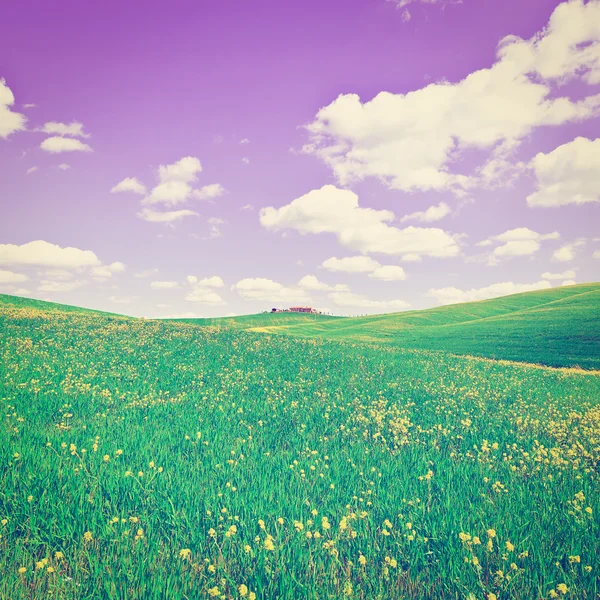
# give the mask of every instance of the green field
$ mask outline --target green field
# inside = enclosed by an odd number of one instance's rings
[[[554,366],[569,366],[578,365],[585,368],[600,368],[600,282],[525,293],[484,301],[459,304],[426,310],[405,312],[357,318],[338,318],[289,314],[263,314],[221,319],[190,319],[189,322],[239,328],[256,328],[260,331],[306,337],[320,337],[333,340],[392,344],[397,347],[446,351],[463,355],[471,355],[544,364]]]
[[[600,599],[600,372],[575,368],[556,368],[453,355],[463,353],[561,365],[598,366],[598,283],[425,311],[358,319],[266,314],[209,323],[141,320],[0,295],[0,400],[4,416],[0,434],[0,599],[196,599],[394,599],[518,600]]]

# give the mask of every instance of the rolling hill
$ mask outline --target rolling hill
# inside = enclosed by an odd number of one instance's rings
[[[600,368],[600,283],[589,283],[519,294],[483,301],[464,303],[423,310],[353,318],[268,313],[223,319],[187,320],[198,324],[246,329],[257,332],[321,338],[360,343],[382,343],[406,348],[447,351],[456,354],[537,363],[553,366],[579,366],[585,368]]]
[[[589,369],[600,369],[600,283],[590,283],[519,294],[488,300],[444,306],[430,309],[353,318],[287,313],[265,313],[234,317],[174,320],[204,327],[215,327],[306,338],[318,338],[354,343],[382,344],[409,349],[443,351],[457,354],[541,364],[558,367],[573,366]],[[0,306],[118,316],[87,309],[6,295],[0,295]]]

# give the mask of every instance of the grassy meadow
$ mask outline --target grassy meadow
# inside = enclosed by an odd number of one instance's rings
[[[546,364],[552,366],[577,366],[600,369],[600,283],[589,283],[518,294],[485,301],[465,303],[431,309],[355,318],[339,318],[316,315],[303,315],[286,313],[253,315],[218,319],[191,319],[187,321],[203,325],[211,325],[306,337],[366,343],[390,344],[397,347],[446,351],[462,355],[467,354],[493,358]]]
[[[240,324],[141,320],[0,296],[0,400],[4,420],[0,432],[0,599],[198,599],[394,599],[519,600],[600,599],[600,372],[573,367],[599,365],[597,317],[585,307],[597,301],[600,285],[584,292],[542,298],[500,299],[493,317],[490,308],[450,308],[431,313],[432,339],[419,332],[434,348],[402,347],[399,330],[393,343],[375,338],[395,334],[392,325],[352,323],[351,319],[319,318],[296,323],[304,335],[271,335],[264,316]],[[571,366],[559,368],[456,355],[478,322],[481,340],[466,353],[490,356],[500,353],[493,330],[521,341],[521,352],[503,356]],[[525,332],[510,323],[550,324],[551,302],[555,303],[554,355],[534,338],[525,352]],[[468,332],[440,348],[433,338],[445,327]],[[574,303],[582,309],[569,325],[564,316]],[[330,326],[337,336],[316,334]],[[343,339],[339,327],[355,328]],[[567,350],[565,334],[575,341]]]

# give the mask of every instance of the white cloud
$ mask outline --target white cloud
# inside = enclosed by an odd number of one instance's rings
[[[573,141],[562,145],[547,154],[538,153],[531,163],[533,167],[537,181],[537,190],[527,197],[527,204],[531,207],[553,207],[571,204],[578,205],[595,202],[600,202],[600,138],[593,140],[577,136]]]
[[[15,99],[11,90],[6,84],[4,79],[0,77],[0,138],[7,138],[14,133],[25,129],[26,118],[22,113],[14,112],[9,108],[14,104]]]
[[[398,281],[405,280],[407,276],[403,268],[399,266],[388,265],[379,267],[372,272],[369,277],[380,280],[385,281]]]
[[[47,292],[69,292],[74,290],[86,284],[86,281],[76,280],[66,282],[62,281],[42,280],[38,287],[38,291]]]
[[[28,168],[26,172],[26,174],[30,174],[38,170],[38,168],[37,166],[33,166],[29,168]]]
[[[190,183],[196,180],[198,175],[202,170],[202,166],[199,159],[191,156],[187,156],[182,158],[174,163],[167,165],[159,165],[158,174],[160,182],[175,181],[180,181]]]
[[[576,249],[584,245],[586,240],[581,239],[574,242],[566,244],[562,246],[554,252],[552,256],[552,260],[556,262],[569,262],[575,259],[576,253]]]
[[[433,205],[424,211],[418,211],[405,216],[400,219],[400,222],[405,222],[411,220],[415,220],[423,222],[432,222],[440,220],[452,212],[450,208],[445,202],[441,202],[437,205]]]
[[[220,288],[224,287],[224,282],[222,278],[218,276],[212,276],[212,277],[200,279],[196,283],[197,286],[208,287]]]
[[[12,285],[1,285],[0,288],[1,293],[5,293],[18,296],[27,296],[31,294],[31,291],[25,288],[20,288],[16,286]]]
[[[51,153],[73,152],[74,151],[91,152],[93,148],[77,139],[57,136],[47,138],[40,143],[40,148],[45,151]]]
[[[239,281],[231,288],[241,296],[246,299],[267,301],[272,302],[284,302],[292,304],[303,304],[312,302],[310,297],[304,289],[286,287],[279,283],[265,278],[246,278]]]
[[[486,287],[464,290],[454,287],[448,287],[429,290],[426,295],[435,299],[438,304],[442,305],[485,300],[497,297],[531,291],[550,288],[551,284],[546,280],[542,280],[531,284],[518,284],[511,282],[496,283]]]
[[[148,269],[134,274],[134,277],[139,279],[146,278],[154,274],[158,273],[158,269],[156,268],[152,268],[154,269]]]
[[[40,129],[42,132],[53,135],[79,137],[87,138],[90,135],[83,132],[83,124],[74,121],[69,124],[58,122],[46,122]]]
[[[130,192],[142,195],[146,194],[146,188],[137,178],[133,177],[127,177],[114,186],[111,190],[111,193],[126,192]]]
[[[158,175],[159,183],[151,190],[150,194],[143,199],[142,204],[147,205],[163,204],[167,206],[175,206],[185,202],[191,198],[194,191],[192,185],[197,179],[199,173],[203,171],[199,158],[188,156],[182,158],[174,163],[166,165],[160,165],[158,169]]]
[[[179,287],[179,284],[175,281],[153,281],[149,284],[151,288],[156,290],[161,289],[173,289]]]
[[[600,250],[598,250],[593,253],[593,258],[598,259],[600,259]]]
[[[69,164],[65,163],[62,163],[58,165],[58,168],[61,170],[67,170],[71,168]]]
[[[317,277],[313,275],[307,275],[302,277],[298,283],[298,286],[302,289],[310,291],[349,291],[348,285],[342,284],[330,285],[319,281]]]
[[[216,217],[212,217],[207,220],[207,222],[210,226],[210,230],[209,234],[208,239],[213,239],[221,237],[223,234],[220,225],[224,224],[227,222],[220,218]]]
[[[380,300],[373,300],[363,295],[349,292],[333,292],[328,295],[329,298],[336,306],[348,308],[356,308],[376,310],[382,312],[396,310],[402,310],[410,307],[410,304],[401,300],[384,301]]]
[[[542,279],[549,280],[557,280],[574,279],[576,275],[575,270],[569,270],[562,273],[557,273],[545,272],[541,275]]]
[[[498,259],[511,258],[521,256],[529,256],[534,254],[540,250],[542,241],[559,239],[561,235],[557,232],[553,232],[548,234],[541,234],[525,227],[512,229],[500,234],[479,242],[475,245],[487,247],[496,244],[496,246],[488,257],[488,264],[493,265],[497,264]]]
[[[194,211],[186,209],[182,209],[173,211],[157,211],[147,208],[143,208],[138,214],[139,217],[144,220],[149,222],[168,223],[180,220],[188,216],[198,216],[198,214]]]
[[[7,270],[0,269],[0,284],[10,284],[23,282],[29,280],[28,276],[19,273],[15,273]]]
[[[378,253],[392,255],[414,254],[441,257],[457,256],[460,250],[456,240],[444,230],[436,228],[423,228],[410,226],[402,229],[387,224],[395,218],[391,211],[359,207],[357,195],[353,191],[336,188],[332,185],[326,185],[319,189],[313,190],[278,209],[271,207],[260,209],[260,221],[263,227],[276,231],[292,228],[301,234],[334,233],[343,246],[365,253]]]
[[[112,262],[114,263],[91,268],[91,274],[94,279],[98,281],[103,281],[111,277],[115,273],[120,273],[125,271],[125,265],[120,262]]]
[[[410,254],[406,254],[401,257],[401,260],[407,262],[420,262],[422,259],[420,255],[412,253],[408,253]]]
[[[399,266],[389,265],[382,265],[372,258],[365,256],[355,256],[353,257],[347,257],[340,259],[336,257],[332,257],[324,261],[322,265],[325,269],[336,272],[357,273],[369,273],[369,277],[380,280],[387,281],[397,281],[406,279],[406,274],[403,268]]]
[[[600,113],[600,95],[591,95],[586,85],[600,84],[600,2],[562,2],[554,11],[546,28],[526,41],[514,35],[505,37],[498,45],[496,62],[490,67],[475,71],[458,83],[434,83],[405,94],[383,92],[363,103],[357,94],[342,94],[330,104],[320,109],[312,122],[308,124],[309,142],[303,150],[319,157],[331,168],[339,183],[343,185],[370,177],[379,178],[390,188],[407,191],[452,189],[461,193],[477,184],[489,185],[490,169],[484,174],[466,175],[453,168],[461,152],[468,149],[490,153],[491,160],[506,159],[506,152],[493,153],[503,146],[514,152],[520,141],[537,128],[584,120]],[[571,100],[566,89],[553,84],[570,80],[580,84],[581,100]]]
[[[254,208],[252,204],[247,204],[243,206],[242,205],[241,210],[250,210],[250,211],[254,210]]]
[[[574,280],[566,280],[561,283],[561,286],[567,286],[576,285],[576,281]]]
[[[322,266],[329,271],[351,273],[369,273],[381,266],[380,263],[368,256],[354,256],[342,258],[332,257],[326,260],[322,264]]]
[[[193,191],[193,195],[195,199],[202,200],[212,200],[221,196],[226,192],[225,188],[221,184],[215,183],[217,184],[210,184],[202,187],[202,188]]]
[[[71,280],[75,276],[74,272],[63,269],[46,269],[43,273],[39,273],[39,275],[49,279],[62,281],[66,281]]]
[[[247,157],[243,157],[241,160],[243,163],[247,165],[250,164],[250,159]]]
[[[101,265],[100,260],[91,250],[82,250],[72,247],[63,247],[41,240],[37,240],[22,245],[6,244],[0,244],[0,264],[12,264],[33,265],[63,268],[71,268],[97,266]]]
[[[223,279],[218,276],[214,276],[206,278],[200,279],[192,275],[188,275],[185,280],[192,286],[192,290],[185,295],[184,300],[190,302],[195,302],[210,305],[221,305],[225,304],[224,300],[212,289],[217,288],[221,288],[225,286]]]
[[[187,294],[184,298],[185,301],[191,302],[195,302],[203,304],[212,305],[224,305],[225,303],[221,297],[215,292],[205,288],[198,287],[193,290]]]

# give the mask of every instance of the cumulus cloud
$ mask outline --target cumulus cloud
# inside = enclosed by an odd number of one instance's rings
[[[541,234],[525,227],[511,229],[505,232],[482,241],[476,245],[485,247],[495,245],[497,245],[488,257],[488,264],[493,265],[497,264],[498,260],[522,256],[529,256],[534,254],[540,250],[542,241],[549,240],[557,240],[560,236],[559,232],[554,232],[547,234]]]
[[[369,273],[369,277],[380,280],[387,281],[397,281],[406,279],[406,274],[403,268],[399,266],[389,265],[381,265],[378,261],[366,256],[355,256],[353,257],[347,257],[340,259],[336,257],[332,257],[324,261],[322,265],[325,269],[332,271],[351,273]]]
[[[69,124],[64,123],[51,121],[44,124],[39,130],[50,135],[67,136],[88,138],[89,134],[84,133],[82,124],[78,122],[74,121]]]
[[[298,287],[305,290],[312,291],[349,291],[348,286],[344,284],[340,284],[330,285],[323,282],[319,281],[317,277],[313,275],[307,275],[302,277],[298,283]]]
[[[173,208],[194,199],[209,200],[216,198],[224,194],[225,190],[221,184],[210,184],[198,189],[194,189],[194,185],[203,169],[200,161],[197,157],[187,156],[171,164],[160,165],[157,170],[157,184],[147,193],[145,186],[135,178],[127,178],[115,186],[111,191],[131,191],[144,196],[141,202],[142,208],[138,213],[138,217],[149,222],[162,223],[172,223],[190,216],[198,216],[198,212],[188,209],[164,210],[164,208]]]
[[[464,290],[454,287],[449,287],[433,289],[429,290],[426,295],[435,299],[438,304],[442,305],[476,301],[485,300],[497,297],[525,292],[550,288],[551,284],[546,280],[542,280],[531,284],[519,284],[511,282],[503,282],[480,288],[473,288],[469,290]]]
[[[208,239],[213,239],[217,238],[222,237],[223,234],[220,226],[226,223],[226,220],[216,217],[212,217],[207,220],[207,222],[210,226],[210,230],[209,232]]]
[[[192,275],[187,275],[186,280],[192,289],[185,295],[184,300],[190,302],[195,302],[214,306],[225,304],[224,300],[213,290],[216,288],[221,288],[225,286],[223,279],[218,276],[214,276],[200,279]]]
[[[65,163],[62,163],[58,165],[58,168],[61,170],[67,170],[71,168],[69,164]]]
[[[92,278],[98,281],[103,281],[109,278],[111,278],[114,273],[120,273],[125,271],[125,265],[120,262],[113,262],[113,263],[92,268],[91,271]]]
[[[202,200],[212,200],[221,196],[225,193],[225,188],[221,184],[215,183],[217,184],[211,184],[204,186],[201,188],[193,191],[193,195],[195,199]]]
[[[373,300],[363,295],[350,292],[331,292],[328,296],[331,301],[339,307],[358,309],[367,309],[370,311],[377,311],[382,312],[396,310],[403,310],[409,308],[410,304],[401,300]]]
[[[92,267],[101,265],[100,259],[90,250],[82,250],[72,247],[63,247],[41,240],[37,240],[20,245],[10,244],[0,244],[0,264],[12,264],[31,265],[63,268]]]
[[[153,281],[149,284],[151,288],[156,290],[163,289],[173,289],[179,287],[179,286],[178,282],[174,281]]]
[[[552,260],[556,262],[569,262],[575,259],[576,255],[577,249],[585,244],[585,240],[579,239],[574,242],[565,244],[555,251],[552,256]]]
[[[114,186],[110,191],[113,193],[126,192],[130,192],[142,195],[146,195],[146,187],[135,177],[127,177]]]
[[[183,209],[172,211],[158,211],[147,208],[143,208],[138,214],[138,217],[148,222],[167,223],[171,223],[182,219],[188,216],[198,216],[197,212],[187,209]]]
[[[0,284],[11,284],[23,282],[28,280],[28,276],[19,273],[15,273],[7,270],[0,269]]]
[[[545,272],[541,275],[542,279],[549,280],[571,280],[575,279],[576,274],[574,270],[569,270],[562,273],[557,273]]]
[[[12,111],[10,107],[14,105],[15,99],[11,90],[7,85],[5,79],[0,78],[0,137],[5,139],[14,133],[25,129],[26,117],[20,113]]]
[[[19,287],[14,285],[0,285],[0,289],[2,293],[5,293],[18,296],[27,296],[31,294],[31,291],[28,289]]]
[[[74,290],[86,284],[86,282],[82,280],[64,281],[42,280],[37,290],[43,292],[54,292],[58,293],[63,292],[69,292]]]
[[[156,268],[152,268],[154,269],[148,269],[134,274],[134,277],[140,279],[146,278],[158,273],[158,269]]]
[[[336,235],[341,245],[363,253],[378,253],[392,255],[414,254],[441,257],[457,256],[461,252],[455,238],[440,228],[424,228],[411,226],[401,229],[388,224],[396,218],[391,211],[359,207],[357,195],[350,190],[340,189],[332,185],[326,185],[319,189],[313,190],[278,209],[271,207],[260,209],[260,221],[263,227],[275,231],[290,229],[296,230],[301,234],[331,233]]]
[[[223,299],[215,292],[207,289],[198,287],[185,295],[184,300],[190,302],[194,302],[203,304],[216,306],[217,305],[224,305],[225,303]]]
[[[442,202],[437,205],[433,205],[424,211],[418,211],[405,216],[400,219],[400,222],[405,222],[411,220],[415,220],[423,222],[432,222],[440,220],[452,212],[450,208],[446,203]]]
[[[86,152],[91,152],[92,148],[78,139],[58,136],[55,136],[44,139],[40,145],[41,149],[47,152],[52,153],[73,152],[77,151]]]
[[[600,202],[600,138],[593,140],[582,137],[577,137],[572,141],[562,145],[547,154],[538,153],[531,162],[537,180],[537,190],[527,197],[527,204],[531,207],[553,207],[571,204],[579,205],[595,202]]]
[[[329,271],[351,273],[369,273],[380,267],[380,263],[368,256],[354,256],[342,258],[332,257],[326,260],[322,264],[322,266]]]
[[[378,178],[390,188],[406,191],[451,189],[462,195],[475,185],[487,185],[497,167],[473,174],[462,173],[454,166],[462,151],[469,149],[483,151],[491,161],[506,160],[524,138],[537,128],[584,120],[600,114],[600,94],[591,94],[586,86],[600,84],[600,2],[562,2],[553,12],[546,29],[527,40],[511,34],[499,42],[496,60],[492,66],[473,72],[457,83],[434,83],[404,94],[382,92],[364,103],[357,94],[343,94],[319,111],[307,127],[309,139],[303,150],[320,158],[331,168],[339,183],[344,185],[371,177]],[[583,98],[575,100],[564,89],[554,84],[573,80],[580,85]],[[505,170],[499,167],[500,177]]]
[[[388,265],[384,266],[381,266],[374,270],[368,277],[384,281],[398,281],[405,280],[407,276],[403,268],[399,266]]]
[[[232,290],[236,291],[240,296],[246,299],[273,302],[283,302],[293,304],[297,303],[302,304],[311,302],[311,299],[306,290],[288,287],[267,278],[246,278],[239,281],[232,286]]]

